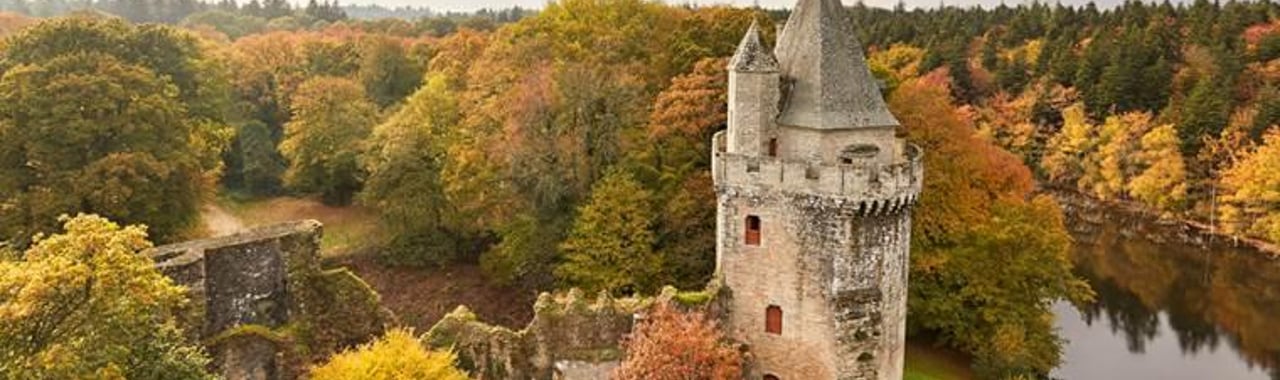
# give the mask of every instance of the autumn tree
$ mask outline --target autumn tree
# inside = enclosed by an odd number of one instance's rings
[[[1041,165],[1049,180],[1064,183],[1073,183],[1081,177],[1084,170],[1084,156],[1092,152],[1097,144],[1094,139],[1098,129],[1087,118],[1083,104],[1077,104],[1062,110],[1063,125],[1060,131],[1050,139],[1046,147],[1046,152]]]
[[[69,379],[78,378],[135,379],[213,379],[205,370],[208,360],[197,347],[187,342],[176,325],[176,316],[185,303],[185,290],[160,273],[143,251],[151,247],[143,226],[121,227],[101,217],[83,215],[64,219],[64,232],[38,239],[20,258],[0,260],[0,372],[11,378]]]
[[[1228,204],[1223,208],[1223,220],[1228,223],[1228,229],[1235,233],[1266,237],[1272,241],[1280,241],[1280,175],[1276,175],[1280,170],[1280,130],[1273,130],[1264,136],[1264,143],[1255,150],[1245,155],[1222,175],[1222,183],[1226,189],[1226,194],[1222,200]]]
[[[719,330],[715,322],[700,311],[683,312],[665,304],[658,304],[634,330],[630,338],[624,344],[627,355],[613,376],[620,380],[729,380],[742,379],[744,360],[741,352],[730,344]]]
[[[161,240],[171,240],[195,222],[204,188],[198,150],[193,141],[194,126],[173,86],[145,68],[129,65],[105,54],[88,53],[58,56],[40,65],[21,65],[10,70],[0,81],[0,172],[0,191],[5,209],[0,215],[0,234],[17,239],[53,229],[51,223],[61,213],[94,212],[131,223],[148,223]]]
[[[387,36],[367,36],[358,41],[360,58],[359,65],[356,76],[371,99],[381,107],[386,107],[402,100],[413,92],[422,82],[424,68],[411,61],[403,42]]]
[[[925,50],[917,47],[901,44],[895,44],[886,49],[869,52],[867,58],[869,67],[877,77],[886,80],[886,88],[891,90],[904,81],[917,77],[921,74],[921,65],[925,55]]]
[[[391,380],[412,379],[463,380],[467,379],[467,374],[455,367],[456,357],[452,352],[431,352],[407,330],[390,330],[384,337],[355,349],[335,355],[326,362],[312,369],[311,378],[318,380]]]
[[[1069,255],[1070,241],[1059,205],[1047,196],[1040,196],[1028,201],[1004,198],[993,205],[991,219],[966,232],[953,247],[941,249],[946,262],[932,262],[927,270],[912,272],[912,292],[911,311],[918,324],[938,333],[941,341],[975,355],[975,368],[987,378],[1015,378],[1047,373],[1059,365],[1064,341],[1054,332],[1052,305],[1057,300],[1086,300],[1089,293],[1088,285],[1070,272],[1072,266]],[[931,255],[925,261],[933,261],[937,256]]]
[[[672,273],[672,281],[682,287],[695,288],[704,285],[714,269],[715,233],[715,196],[709,173],[710,164],[708,154],[712,134],[726,125],[727,62],[724,58],[703,59],[688,73],[673,78],[671,85],[657,96],[647,129],[630,143],[629,166],[637,173],[636,178],[653,191],[656,204],[664,204],[656,222],[657,246]]]
[[[361,157],[362,164],[368,176],[360,201],[379,210],[383,225],[392,235],[387,258],[396,263],[421,265],[426,264],[442,265],[451,262],[458,253],[464,232],[458,227],[464,223],[448,198],[441,175],[442,168],[450,158],[445,155],[450,132],[459,118],[455,96],[448,88],[447,80],[441,75],[436,75],[425,86],[412,96],[402,108],[385,122],[375,128],[368,144],[369,148]]]
[[[196,219],[201,198],[209,194],[222,168],[219,156],[229,138],[229,94],[224,74],[194,37],[172,28],[156,25],[132,26],[120,20],[85,17],[71,17],[43,22],[5,40],[6,49],[0,49],[0,88],[0,158],[4,163],[0,171],[0,203],[6,206],[0,214],[0,236],[22,240],[35,232],[52,230],[55,217],[61,213],[94,212],[127,223],[148,224],[156,240],[173,241]]]
[[[1035,104],[1034,94],[1029,91],[1018,97],[1012,97],[1006,93],[997,94],[989,100],[989,107],[979,108],[978,126],[980,131],[1004,148],[1025,158],[1031,158],[1038,149],[1036,138],[1037,127],[1032,118],[1032,110]]]
[[[1134,198],[1156,209],[1168,212],[1178,209],[1187,198],[1187,176],[1184,160],[1180,150],[1176,130],[1170,123],[1153,128],[1142,137],[1139,150],[1135,153],[1134,162],[1136,174],[1127,185],[1129,194]]]
[[[1123,196],[1130,178],[1137,174],[1132,158],[1140,148],[1140,140],[1154,125],[1149,114],[1141,113],[1128,113],[1126,114],[1109,116],[1099,128],[1093,142],[1097,148],[1084,154],[1082,166],[1083,172],[1078,182],[1079,188],[1100,199],[1109,200]]]
[[[280,151],[291,164],[285,175],[286,183],[297,191],[320,193],[327,204],[347,204],[361,187],[364,175],[357,161],[363,141],[367,138],[378,117],[377,106],[366,100],[364,90],[352,80],[328,77],[320,77],[302,83],[291,101],[291,121],[285,125],[285,137],[280,146]]]
[[[930,77],[904,82],[890,97],[889,104],[904,127],[908,140],[925,150],[926,183],[913,223],[909,309],[913,328],[934,333],[943,343],[973,355],[980,371],[995,378],[1044,375],[1057,365],[1062,344],[1052,327],[1052,302],[1062,299],[1086,299],[1089,294],[1087,284],[1073,276],[1068,256],[1069,240],[1058,205],[1047,197],[1031,198],[1031,174],[1015,156],[978,137],[967,119],[950,102],[944,79]]]
[[[651,202],[651,194],[625,172],[614,171],[595,185],[589,200],[580,209],[568,236],[560,247],[565,259],[556,270],[556,274],[565,284],[583,288],[589,291],[608,291],[614,293],[628,293],[632,292],[653,293],[662,282],[662,259],[654,250],[655,237],[652,229],[654,218]]]

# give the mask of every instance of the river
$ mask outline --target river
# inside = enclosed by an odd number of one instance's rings
[[[1069,341],[1064,353],[1064,364],[1052,373],[1053,377],[1067,380],[1090,379],[1231,380],[1262,379],[1280,380],[1280,261],[1259,252],[1214,243],[1207,249],[1165,238],[1152,231],[1164,228],[1151,221],[1139,222],[1129,216],[1094,210],[1070,217],[1076,245],[1072,252],[1077,274],[1087,280],[1097,293],[1097,303],[1077,307],[1065,302],[1054,306],[1061,335]]]

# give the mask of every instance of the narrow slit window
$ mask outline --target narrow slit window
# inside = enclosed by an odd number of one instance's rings
[[[771,157],[777,157],[778,147],[778,142],[777,138],[773,138],[769,140],[768,151],[768,155]]]
[[[761,221],[759,217],[753,215],[747,217],[746,221],[745,242],[748,245],[756,246],[760,245],[761,235]]]
[[[782,332],[782,310],[779,306],[771,305],[766,310],[766,332],[772,334],[776,334],[780,335]]]

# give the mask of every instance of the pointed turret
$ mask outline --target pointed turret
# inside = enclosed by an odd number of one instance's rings
[[[888,110],[881,94],[878,82],[871,74],[847,13],[839,0],[800,0],[791,15],[779,40],[776,53],[781,73],[790,85],[778,123],[784,125],[821,129],[848,129],[898,126],[898,122]]]
[[[756,156],[771,152],[776,153],[776,149],[770,150],[770,146],[776,145],[774,121],[777,116],[780,78],[778,61],[773,55],[760,41],[758,25],[754,21],[740,44],[736,53],[729,64],[728,152]]]
[[[760,37],[759,24],[754,20],[749,29],[739,45],[735,54],[729,63],[729,70],[739,72],[766,73],[778,72],[779,68],[778,62],[771,52],[767,50],[761,42]]]

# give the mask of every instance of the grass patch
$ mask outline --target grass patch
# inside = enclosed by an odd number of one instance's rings
[[[907,345],[904,376],[904,380],[966,380],[973,379],[974,375],[970,369],[968,360],[958,353],[934,347],[924,342],[909,341]]]
[[[376,212],[367,208],[356,206],[334,207],[325,205],[316,199],[308,198],[283,197],[260,199],[244,199],[239,197],[223,196],[218,201],[219,205],[237,218],[247,227],[251,227],[295,220],[314,219],[324,224],[324,234],[322,242],[322,253],[326,256],[340,256],[382,243],[382,236]]]

